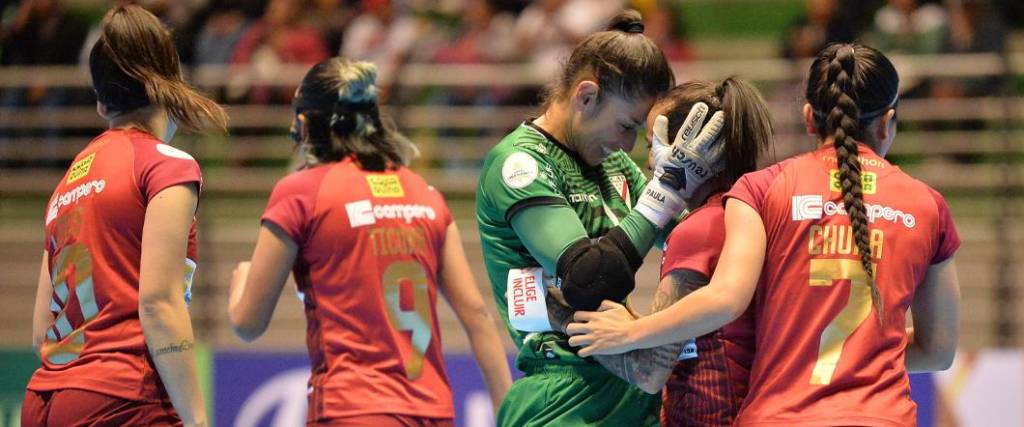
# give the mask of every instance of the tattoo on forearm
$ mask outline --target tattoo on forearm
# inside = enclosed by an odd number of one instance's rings
[[[172,353],[177,353],[181,352],[190,351],[194,348],[194,343],[186,339],[187,340],[183,340],[178,344],[173,343],[161,348],[154,350],[154,357]]]

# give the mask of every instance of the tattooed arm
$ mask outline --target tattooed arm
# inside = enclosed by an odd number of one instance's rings
[[[659,393],[673,370],[684,343],[674,343],[658,347],[637,350],[615,355],[597,355],[592,357],[611,373],[651,394]],[[691,270],[680,269],[673,271],[660,282],[651,309],[653,313],[667,308],[687,294],[708,283],[708,277]],[[550,287],[547,302],[550,321],[554,327],[563,332],[572,319],[573,311],[561,298],[560,292]],[[623,313],[624,317],[631,314]]]
[[[143,230],[139,288],[139,316],[145,340],[154,364],[173,405],[185,426],[204,426],[207,421],[195,363],[193,330],[184,299],[183,279],[185,272],[185,260],[188,235],[197,203],[198,193],[195,185],[174,185],[158,192],[150,201],[147,208]]]

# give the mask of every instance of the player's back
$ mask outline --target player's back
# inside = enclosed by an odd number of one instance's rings
[[[916,406],[909,397],[909,384],[904,361],[907,336],[904,329],[906,313],[918,284],[923,280],[929,266],[950,257],[958,242],[945,202],[937,192],[893,166],[864,146],[860,146],[862,180],[876,284],[884,302],[884,324],[880,323],[872,306],[867,276],[859,260],[853,229],[842,203],[834,150],[826,147],[744,176],[727,196],[745,201],[760,213],[767,235],[766,260],[753,302],[756,327],[756,353],[751,375],[749,393],[737,421],[738,425],[914,425]]]
[[[142,232],[148,201],[160,191],[172,185],[202,182],[198,164],[188,154],[162,143],[148,133],[131,129],[113,129],[100,135],[78,154],[52,195],[45,214],[46,249],[53,292],[50,309],[56,319],[47,330],[41,351],[43,363],[28,385],[29,390],[42,391],[70,388],[83,389],[132,400],[157,400],[167,398],[149,355],[138,314]],[[188,243],[186,279],[182,291],[186,299],[197,259],[194,222]]]
[[[307,314],[307,341],[312,367],[309,421],[384,412],[442,418],[453,417],[453,406],[443,362],[435,307],[441,256],[446,230],[452,219],[441,194],[408,168],[379,172],[365,172],[349,159],[297,172],[281,180],[275,189],[263,219],[276,224],[300,246],[293,273]]]

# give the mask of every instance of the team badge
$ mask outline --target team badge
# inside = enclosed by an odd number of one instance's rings
[[[629,188],[627,180],[625,176],[620,174],[614,175],[608,177],[613,187],[620,197],[626,204],[628,206],[630,206],[630,197]]]
[[[502,166],[502,177],[505,184],[512,189],[518,189],[523,188],[535,181],[538,176],[539,172],[537,161],[527,153],[520,152],[516,152],[507,157]]]

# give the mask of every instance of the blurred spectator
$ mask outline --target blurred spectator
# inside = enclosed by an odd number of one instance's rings
[[[917,0],[888,0],[888,4],[880,9],[875,16],[875,26],[871,35],[871,43],[877,48],[889,54],[940,54],[948,29],[948,21],[946,13],[942,7],[932,3],[922,4]],[[931,80],[914,77],[914,73],[906,68],[909,64],[903,64],[896,57],[893,62],[901,74],[901,96],[907,98],[921,98],[929,95]]]
[[[195,65],[229,64],[238,44],[247,31],[248,23],[244,11],[234,2],[230,0],[213,0],[209,6],[208,15],[196,38],[195,49]]]
[[[561,65],[577,42],[592,32],[602,30],[609,20],[624,8],[624,2],[617,0],[537,0],[525,9],[518,18],[515,31],[518,52],[520,56],[527,58],[533,66],[536,74],[541,80],[548,81],[554,79]]]
[[[348,27],[356,16],[356,10],[354,6],[359,4],[352,0],[313,0],[315,13],[312,18],[313,22],[319,29],[324,38],[328,51],[334,54],[338,54],[341,50],[344,34]]]
[[[412,15],[400,14],[392,0],[361,0],[361,14],[355,18],[344,35],[341,54],[346,57],[373,62],[377,65],[380,72],[378,85],[384,93],[380,99],[386,100],[391,87],[393,86],[401,67],[406,61],[420,33],[420,25]]]
[[[466,0],[462,12],[461,25],[456,29],[454,37],[434,54],[434,61],[438,63],[495,63],[509,60],[515,54],[515,47],[513,35],[515,18],[505,13],[497,13],[490,0]]]
[[[839,0],[805,0],[805,13],[798,18],[785,30],[782,49],[784,57],[794,59],[813,57],[828,44],[838,42],[850,42],[855,39],[856,35],[848,20],[841,16],[839,6]]]
[[[875,25],[872,36],[875,47],[885,52],[915,54],[935,54],[940,52],[948,24],[946,13],[941,6],[932,3],[922,4],[917,0],[889,0],[887,5],[878,10],[875,16]]]
[[[951,2],[948,6],[948,15],[950,19],[950,29],[943,45],[943,53],[999,53],[1005,50],[1008,30],[1000,18],[992,12],[990,4],[984,0],[963,0],[959,2]],[[1000,75],[971,78],[943,79],[935,82],[932,92],[933,97],[947,98],[952,97],[974,97],[994,95],[998,90],[1000,82]]]
[[[81,42],[88,32],[90,23],[66,12],[59,0],[23,0],[16,8],[13,21],[7,26],[0,28],[0,66],[47,66],[75,64]],[[66,105],[78,98],[91,100],[89,91],[52,86],[41,81],[30,82],[25,87],[0,87],[0,107],[28,107],[51,108]],[[46,114],[38,117],[48,117],[51,121],[46,128],[44,140],[38,145],[38,149],[47,151],[54,162],[48,166],[65,167],[58,153],[60,130],[60,114]],[[0,127],[10,130],[6,133],[11,136],[19,136],[17,131],[5,125],[11,120],[15,120],[17,115],[5,114],[0,119]]]
[[[694,59],[693,54],[685,39],[685,35],[680,27],[681,22],[677,13],[678,9],[672,9],[672,2],[653,0],[634,1],[632,7],[642,13],[645,26],[645,34],[657,43],[669,61],[689,61]]]
[[[250,73],[259,79],[276,79],[284,64],[312,64],[320,61],[329,55],[321,35],[316,28],[303,22],[301,18],[308,5],[304,0],[270,0],[263,16],[249,27],[239,42],[232,56],[232,64],[251,64]],[[270,87],[258,86],[251,89],[248,96],[249,102],[260,103],[289,103],[295,88],[278,88],[273,91]]]

